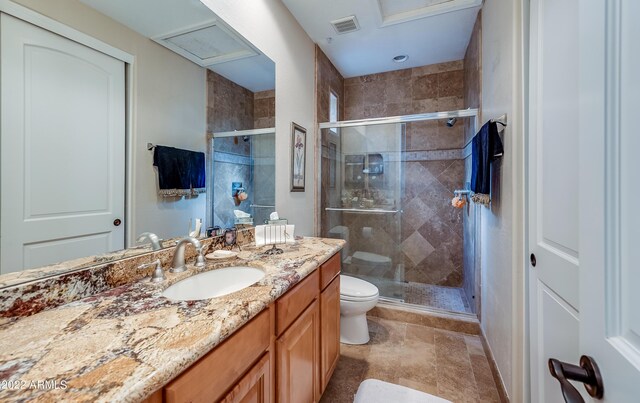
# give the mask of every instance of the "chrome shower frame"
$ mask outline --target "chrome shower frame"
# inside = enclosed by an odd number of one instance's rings
[[[399,123],[405,123],[434,120],[441,120],[455,118],[469,118],[473,119],[474,125],[474,134],[479,128],[480,124],[477,108],[468,108],[468,109],[397,116],[380,118],[374,118],[344,121],[319,123],[318,130],[317,142],[316,146],[319,151],[321,148],[321,134],[322,129],[334,129],[362,126],[383,125]],[[468,313],[449,311],[431,307],[409,304],[403,301],[392,298],[381,297],[379,305],[395,306],[404,310],[413,310],[418,312],[440,314],[445,313],[464,320],[475,319],[476,315]],[[317,203],[316,214],[316,222],[317,224],[316,233],[320,235],[321,209],[318,201]],[[465,157],[471,152],[470,148],[471,138],[464,143],[462,147]],[[317,195],[321,195],[321,181],[317,181],[315,190]],[[321,158],[317,158],[316,172],[321,172]],[[500,118],[506,121],[506,116]],[[330,208],[326,210],[334,210]]]

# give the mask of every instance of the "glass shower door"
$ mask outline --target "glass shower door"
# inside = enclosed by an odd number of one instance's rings
[[[369,281],[378,287],[382,298],[404,301],[404,261],[400,246],[402,226],[402,196],[404,191],[402,153],[405,141],[404,124],[391,124],[322,129],[322,236],[343,239],[347,242],[342,254],[343,273]]]
[[[252,173],[252,177],[254,193],[250,206],[255,225],[262,225],[268,220],[271,213],[275,211],[275,130],[274,132],[251,137]]]
[[[212,207],[211,211],[212,225],[227,228],[239,225],[261,225],[275,209],[275,128],[266,128],[232,132],[214,133],[212,156],[213,167],[212,171],[213,175]],[[250,215],[245,218],[236,218],[233,210],[239,210]],[[246,193],[247,198],[243,200],[235,197],[240,192]]]

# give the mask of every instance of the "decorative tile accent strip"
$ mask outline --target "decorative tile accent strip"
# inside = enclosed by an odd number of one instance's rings
[[[403,153],[403,161],[409,162],[416,161],[446,160],[455,160],[463,158],[463,149],[452,149],[450,150],[442,150],[420,151],[415,151],[407,152]]]
[[[214,161],[219,162],[236,164],[245,165],[250,165],[252,164],[250,156],[244,156],[231,153],[214,151]]]
[[[471,155],[472,149],[472,144],[473,143],[469,142],[462,151],[463,151],[463,157],[461,157],[465,159],[467,158]]]

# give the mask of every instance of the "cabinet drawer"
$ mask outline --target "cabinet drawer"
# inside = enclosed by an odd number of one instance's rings
[[[269,311],[274,307],[269,307],[237,331],[226,340],[180,375],[173,381],[165,387],[165,401],[169,403],[174,402],[209,402],[216,401],[221,398],[229,387],[234,384],[269,346],[270,342],[270,316]]]
[[[341,256],[340,252],[335,254],[328,260],[320,266],[320,276],[321,290],[325,289],[331,282],[341,271]]]
[[[318,269],[294,287],[276,301],[276,336],[282,334],[319,294],[319,276]]]

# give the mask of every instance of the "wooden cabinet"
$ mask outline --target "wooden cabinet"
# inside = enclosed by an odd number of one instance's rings
[[[277,401],[283,403],[309,403],[318,401],[334,371],[339,357],[340,345],[340,278],[340,257],[337,253],[316,271],[278,300],[276,304],[277,339],[276,346],[276,385]],[[302,309],[306,309],[301,315]]]
[[[336,276],[332,281],[322,292],[320,296],[321,349],[320,351],[321,369],[321,385],[323,392],[326,387],[336,367],[340,354],[340,277]]]
[[[175,402],[310,403],[318,401],[335,369],[339,357],[340,291],[340,257],[339,252],[322,265],[231,336],[168,384],[146,399],[148,403]]]
[[[271,403],[271,365],[269,353],[265,353],[258,363],[255,364],[252,368],[221,401],[224,403]]]
[[[340,252],[338,252],[320,266],[320,289],[323,290],[329,285],[334,278],[338,276],[341,270],[341,256]]]
[[[319,272],[316,270],[294,287],[282,296],[276,302],[276,335],[279,336],[291,325],[319,294]]]
[[[303,403],[309,403],[318,401],[320,396],[320,372],[319,363],[320,341],[320,316],[317,298],[276,341],[276,355],[277,359],[276,368],[276,393],[278,402]]]
[[[269,348],[271,340],[271,317],[270,310],[274,308],[268,308],[245,325],[232,336],[181,374],[164,388],[164,401],[168,403],[181,402],[210,402],[217,401],[223,397],[225,393],[256,361]]]

